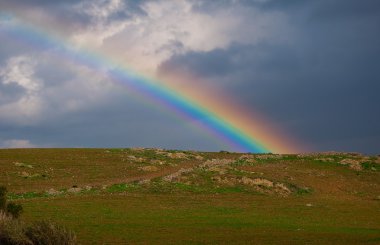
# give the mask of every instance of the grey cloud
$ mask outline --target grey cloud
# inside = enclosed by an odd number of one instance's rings
[[[183,44],[175,39],[162,47],[163,51],[170,49],[175,55],[160,65],[159,72],[163,73],[175,70],[189,71],[226,90],[246,108],[254,108],[266,115],[272,122],[302,141],[315,145],[315,150],[340,150],[379,153],[380,131],[380,115],[378,107],[380,103],[380,73],[378,66],[380,62],[379,1],[332,0],[310,1],[297,0],[227,1],[194,1],[194,11],[211,14],[221,8],[229,8],[240,5],[254,10],[285,14],[289,23],[289,29],[282,32],[291,38],[283,40],[271,40],[263,39],[257,43],[234,43],[223,49],[217,49],[206,52],[193,51],[183,54]],[[70,99],[88,99],[93,95],[91,90],[81,87],[81,79],[76,76],[76,71],[52,60],[40,61],[34,74],[45,82],[42,94],[46,102],[45,110],[37,124],[21,125],[6,121],[0,121],[1,140],[25,139],[36,145],[64,147],[82,146],[87,147],[127,147],[140,146],[208,150],[219,150],[227,147],[217,143],[208,136],[198,132],[188,123],[173,117],[166,111],[159,110],[151,104],[146,105],[121,86],[106,91],[103,99],[86,101],[87,105],[79,110],[61,111],[63,105]],[[82,1],[63,1],[24,0],[20,1],[0,1],[0,9],[19,10],[31,8],[41,8],[59,23],[65,23],[70,33],[89,27],[93,20],[91,16],[73,11],[71,7]],[[27,46],[14,43],[0,30],[0,64],[4,63],[9,57],[33,53]],[[125,19],[134,14],[145,14],[140,7],[144,1],[128,1],[130,8],[117,11],[106,18],[106,23]],[[0,84],[0,105],[19,99],[25,91],[15,84]],[[251,23],[246,23],[238,32],[249,32]],[[73,84],[78,81],[78,87],[64,88],[69,81]],[[99,79],[95,76],[89,79]]]
[[[264,113],[275,123],[304,141],[315,144],[315,150],[333,150],[360,151],[370,153],[378,153],[379,149],[376,142],[380,142],[380,116],[378,112],[380,84],[380,72],[378,68],[380,61],[380,34],[378,27],[380,16],[367,16],[379,10],[379,6],[372,2],[368,6],[359,8],[359,13],[350,13],[359,5],[350,1],[334,1],[334,3],[304,4],[310,11],[310,16],[292,6],[275,5],[275,1],[267,2],[288,15],[295,31],[291,42],[271,43],[262,42],[255,45],[234,44],[225,49],[219,49],[206,52],[192,52],[182,55],[177,55],[160,65],[160,72],[169,72],[175,70],[187,70],[223,87],[248,108],[255,108]],[[345,5],[339,18],[322,18],[317,12],[327,10],[333,4]],[[311,13],[322,20],[315,18],[311,21]],[[359,3],[365,5],[366,1]],[[368,15],[363,13],[368,11]]]
[[[14,102],[18,100],[24,95],[25,91],[25,89],[17,84],[13,83],[9,84],[3,84],[0,79],[0,105],[6,104]]]

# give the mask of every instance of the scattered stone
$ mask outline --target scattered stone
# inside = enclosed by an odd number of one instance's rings
[[[170,182],[177,181],[182,174],[189,173],[193,171],[193,168],[188,168],[186,169],[182,168],[176,172],[166,176],[162,178],[165,182],[166,181]]]
[[[151,160],[150,163],[152,164],[159,165],[163,165],[166,163],[164,161],[158,160]]]
[[[275,154],[265,154],[261,155],[257,155],[255,158],[257,159],[264,160],[270,160],[281,159],[282,157],[281,155]]]
[[[61,194],[61,192],[56,190],[52,188],[47,191],[45,192],[49,195],[57,195]]]
[[[244,176],[243,178],[242,176],[241,183],[243,183],[245,185],[251,185],[251,186],[255,185],[262,186],[270,188],[274,186],[273,182],[262,178],[257,178],[253,179]]]
[[[234,160],[230,159],[211,159],[213,160],[209,160],[200,165],[199,166],[199,167],[204,168],[209,168],[215,166],[225,166],[230,164],[234,162]]]
[[[23,167],[32,169],[34,167],[32,165],[19,162],[14,162],[14,165],[18,167]]]
[[[254,155],[250,155],[246,154],[241,156],[240,155],[239,160],[244,160],[245,162],[252,163],[257,163],[257,160],[256,160]]]
[[[194,157],[196,160],[200,160],[200,161],[204,160],[204,157],[199,155],[195,155]]]
[[[281,193],[286,195],[290,193],[291,193],[291,192],[288,187],[284,186],[286,185],[282,183],[277,183],[275,184],[276,192]]]
[[[19,176],[25,178],[36,178],[41,177],[41,175],[37,173],[35,174],[31,174],[25,171],[24,171],[20,173],[19,172]]]
[[[140,170],[148,172],[154,172],[160,170],[155,166],[143,166],[139,168]]]
[[[138,183],[138,184],[145,185],[150,183],[150,179],[142,179],[144,180],[140,180]]]
[[[67,192],[72,193],[78,193],[82,191],[82,188],[77,187],[73,187],[69,189],[68,188]]]
[[[360,161],[352,159],[347,158],[342,160],[341,159],[340,164],[344,165],[348,165],[351,169],[358,171],[361,171],[363,168]]]
[[[86,186],[83,188],[87,191],[91,190],[92,188],[92,186]]]
[[[24,178],[26,178],[30,177],[30,174],[24,171],[20,173],[20,176]]]
[[[220,184],[226,185],[229,186],[233,186],[238,182],[240,182],[237,179],[232,177],[228,178],[227,177],[223,178],[220,176],[216,176],[212,177],[212,180],[219,183]]]
[[[131,155],[127,156],[128,160],[135,162],[142,162],[146,159],[140,157],[140,158],[134,156],[134,155]]]
[[[137,159],[134,155],[131,155],[127,156],[128,159],[133,161]]]
[[[179,152],[175,153],[167,153],[167,155],[169,158],[176,159],[188,159],[188,157],[185,153]]]

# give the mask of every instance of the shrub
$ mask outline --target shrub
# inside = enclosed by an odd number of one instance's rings
[[[33,244],[28,238],[25,234],[23,225],[17,220],[13,219],[13,218],[2,211],[0,211],[0,244],[5,245],[33,245]]]
[[[40,221],[35,223],[31,226],[26,229],[25,233],[27,237],[31,240],[33,244],[38,245],[70,245],[77,244],[76,239],[76,235],[72,232],[68,230],[64,227],[53,223],[49,221]]]
[[[18,218],[22,212],[23,210],[22,206],[20,204],[12,203],[14,202],[10,202],[7,204],[6,211],[7,213],[11,215],[15,218]]]
[[[21,205],[11,202],[8,203],[7,200],[7,191],[6,187],[2,186],[0,186],[0,211],[2,211],[6,214],[10,214],[13,218],[18,218],[20,215],[23,209]]]
[[[0,186],[0,245],[71,245],[76,244],[76,235],[72,232],[63,227],[48,221],[43,221],[37,222],[30,226],[26,226],[17,219],[20,215],[23,209],[21,205],[11,202],[7,203],[6,196],[7,192],[6,187]]]
[[[6,187],[2,186],[0,186],[0,210],[5,210],[6,206],[6,197],[7,191]]]

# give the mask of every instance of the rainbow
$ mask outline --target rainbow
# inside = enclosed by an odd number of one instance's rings
[[[197,123],[197,125],[218,139],[228,144],[233,150],[242,152],[265,153],[269,152],[282,153],[293,153],[300,150],[289,138],[284,136],[272,127],[267,126],[269,123],[256,114],[256,118],[245,111],[242,111],[241,106],[233,105],[233,103],[226,103],[224,96],[206,94],[199,89],[187,86],[176,86],[177,83],[170,83],[139,74],[130,69],[115,62],[111,58],[96,52],[87,50],[83,48],[78,48],[62,38],[58,38],[53,34],[39,28],[26,23],[7,15],[7,22],[10,22],[3,29],[0,24],[0,31],[5,31],[11,38],[25,43],[35,48],[43,50],[49,47],[55,55],[86,66],[95,71],[105,73],[113,80],[126,86],[131,90],[143,96],[144,98],[159,104],[172,111],[178,116]],[[182,76],[183,80],[195,79],[190,76]],[[177,76],[174,80],[178,80]]]

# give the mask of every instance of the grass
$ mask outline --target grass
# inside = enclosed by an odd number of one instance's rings
[[[51,219],[75,231],[80,244],[225,244],[380,244],[380,176],[378,158],[373,156],[363,163],[363,171],[355,171],[338,163],[343,159],[359,157],[341,154],[324,156],[273,155],[266,159],[264,154],[253,163],[239,158],[244,154],[225,152],[194,152],[148,149],[144,150],[132,149],[19,149],[15,150],[0,150],[0,185],[5,185],[9,191],[8,198],[24,205],[22,220],[28,222],[44,219]],[[292,192],[288,195],[283,196],[270,192],[270,188],[264,192],[239,182],[244,177],[253,179],[258,178],[286,185]],[[197,166],[210,159],[234,159],[227,169],[222,169]],[[192,169],[171,182],[162,178],[182,169]],[[24,170],[31,176],[38,174],[47,178],[23,178],[19,176]],[[142,171],[141,166],[157,166],[157,171]],[[186,153],[186,159],[174,158],[169,154]],[[82,189],[77,194],[67,191],[74,185]],[[216,181],[215,177],[232,180],[226,184]],[[316,158],[332,158],[331,162],[320,161]],[[47,194],[51,188],[58,191]]]
[[[37,203],[30,200],[23,201],[25,209],[25,219],[30,220],[38,219],[44,216],[56,220],[71,228],[76,232],[80,242],[84,244],[100,244],[104,242],[108,244],[129,243],[158,243],[162,244],[187,243],[271,243],[284,244],[288,243],[297,244],[345,243],[352,244],[362,243],[380,238],[380,228],[378,224],[378,218],[380,214],[379,203],[364,201],[358,203],[351,201],[318,200],[307,198],[276,199],[266,196],[255,196],[244,194],[205,195],[201,194],[182,195],[176,194],[140,194],[84,196],[74,196],[67,198],[44,199]],[[309,202],[313,203],[312,208],[305,205]],[[351,215],[356,215],[354,220]]]

